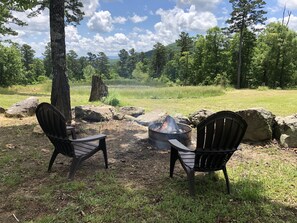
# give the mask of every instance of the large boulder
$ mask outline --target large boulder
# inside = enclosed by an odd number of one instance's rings
[[[148,126],[153,123],[157,122],[161,122],[166,117],[167,113],[161,110],[155,110],[150,112],[149,112],[139,116],[136,118],[134,118],[134,121],[141,125]]]
[[[297,147],[297,114],[293,115],[285,117],[276,117],[275,137],[279,140],[281,146],[286,147]]]
[[[39,102],[38,98],[34,97],[30,97],[28,98],[15,104],[7,110],[5,112],[5,116],[8,117],[12,117],[21,118],[29,116],[33,116],[35,113],[35,111],[39,103]]]
[[[115,109],[113,106],[109,106],[103,105],[105,106],[76,106],[75,109],[75,117],[76,119],[80,119],[91,122],[98,122],[107,121],[112,119],[114,114],[115,114]]]
[[[199,110],[195,112],[194,113],[189,115],[189,119],[190,123],[194,126],[197,126],[198,124],[199,123],[206,118],[214,113],[215,112],[209,111],[211,110],[202,109],[200,110]]]
[[[275,123],[275,116],[271,112],[266,110],[262,108],[250,108],[252,109],[243,110],[235,112],[244,118],[243,119],[247,122],[248,126],[245,134],[243,140],[248,141],[254,142],[258,142],[270,140],[273,138],[273,130]]]
[[[144,109],[139,107],[127,106],[123,106],[125,107],[122,107],[118,110],[125,115],[129,115],[135,117],[137,117],[144,114]]]

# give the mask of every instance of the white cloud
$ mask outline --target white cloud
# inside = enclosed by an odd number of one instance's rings
[[[83,9],[82,9],[85,14],[86,17],[90,17],[91,16],[95,13],[97,8],[98,8],[99,4],[99,0],[82,0],[83,5]]]
[[[109,32],[113,30],[113,20],[109,11],[101,11],[94,13],[94,14],[90,19],[87,24],[88,28],[91,30],[93,30],[99,32]]]
[[[288,20],[289,19],[288,27],[293,30],[297,32],[297,16],[291,15],[290,18],[288,16],[284,18],[284,20],[285,24]],[[267,24],[274,22],[279,22],[281,23],[283,19],[282,18],[278,18],[272,17],[267,20]]]
[[[290,28],[297,32],[297,16],[291,15],[289,23],[289,28]]]
[[[216,17],[212,13],[208,12],[197,12],[194,5],[192,5],[187,13],[182,9],[175,7],[174,9],[168,10],[159,9],[156,14],[161,16],[161,21],[155,25],[155,28],[158,32],[177,33],[179,34],[182,31],[190,32],[193,31],[200,32],[204,32],[208,29],[217,25]]]
[[[195,6],[197,11],[209,11],[214,9],[222,0],[177,0],[177,6],[181,6],[180,7],[187,5],[185,6],[193,5]]]
[[[148,17],[146,16],[139,16],[135,14],[131,17],[128,18],[134,23],[139,23],[144,21],[147,20]]]
[[[77,27],[69,25],[70,26],[66,26],[65,29],[65,34],[66,42],[79,42],[79,41],[81,37],[81,35],[79,35],[77,28]]]
[[[21,31],[25,31],[26,33],[30,32],[34,32],[34,35],[36,35],[36,32],[48,32],[49,30],[49,11],[50,10],[46,9],[42,11],[36,17],[28,18],[27,16],[31,11],[32,10],[27,10],[25,13],[21,12],[13,12],[13,15],[22,21],[26,22],[28,25],[29,26],[19,27],[21,26],[12,25],[13,29]]]
[[[128,34],[120,33],[115,33],[114,35],[106,36],[101,35],[99,31],[104,23],[102,18],[105,18],[107,26],[112,27],[112,24],[121,21],[125,21],[124,17],[120,18],[116,17],[112,18],[109,12],[95,13],[89,22],[88,26],[98,32],[92,37],[88,37],[88,38],[80,36],[75,27],[71,27],[67,28],[67,50],[73,49],[81,55],[85,55],[89,52],[97,53],[103,51],[109,56],[117,56],[120,49],[124,49],[128,50],[133,48],[138,52],[151,50],[156,43],[159,42],[166,45],[175,41],[179,36],[181,31],[201,33],[212,27],[217,25],[217,21],[214,15],[209,12],[197,12],[193,4],[188,11],[176,7],[170,10],[165,10],[161,9],[157,10],[156,15],[160,17],[160,22],[156,23],[153,30],[142,29],[138,27],[134,27],[132,32]]]
[[[124,24],[126,24],[124,23],[128,20],[124,17],[118,16],[120,17],[114,17],[113,19],[113,23]]]
[[[297,0],[278,0],[278,5],[282,7],[286,6],[286,8],[290,10],[297,9]]]

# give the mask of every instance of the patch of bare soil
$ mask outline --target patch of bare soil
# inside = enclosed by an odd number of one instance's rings
[[[0,114],[0,142],[1,150],[0,157],[1,179],[10,175],[14,175],[13,171],[17,168],[21,168],[20,172],[21,176],[15,176],[16,178],[21,177],[22,182],[17,187],[12,189],[0,180],[0,222],[13,222],[13,215],[18,203],[25,205],[17,199],[26,198],[25,206],[28,210],[21,212],[23,219],[32,219],[37,218],[40,214],[49,212],[48,207],[40,206],[36,200],[35,195],[41,184],[48,184],[56,177],[54,175],[65,176],[65,182],[68,172],[70,159],[59,155],[53,167],[53,171],[50,175],[46,172],[48,163],[52,152],[52,146],[48,139],[43,135],[33,134],[33,129],[37,124],[35,117],[19,119],[8,119]],[[109,167],[116,175],[122,184],[131,187],[158,187],[160,183],[169,177],[169,167],[170,151],[157,150],[148,143],[148,136],[147,127],[142,126],[134,122],[124,121],[113,121],[98,123],[93,123],[77,122],[78,137],[100,133],[107,134],[107,144]],[[272,146],[278,150],[281,150],[275,144],[269,145],[252,145],[242,144],[242,148],[234,154],[228,165],[235,165],[240,162],[249,162],[249,160],[261,160],[282,159],[286,162],[296,163],[296,150],[282,150],[283,155],[281,156],[268,153],[266,148]],[[101,153],[97,153],[96,155],[85,161],[76,174],[74,179],[83,181],[86,177],[104,169],[103,157]],[[177,162],[175,174],[186,178],[185,174]],[[14,156],[17,157],[6,162],[5,158]],[[193,141],[195,141],[195,130],[192,134]],[[61,203],[65,199],[61,193]]]

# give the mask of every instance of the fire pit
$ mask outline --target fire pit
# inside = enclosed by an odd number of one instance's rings
[[[167,116],[162,124],[161,122],[160,122],[149,125],[148,130],[149,138],[149,142],[150,144],[158,149],[170,149],[170,145],[168,141],[168,139],[177,139],[182,143],[187,146],[191,144],[191,127],[185,124],[180,123],[176,123],[174,119],[172,118],[173,117]]]

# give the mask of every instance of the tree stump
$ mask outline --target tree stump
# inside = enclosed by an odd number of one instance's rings
[[[93,101],[97,101],[102,99],[102,97],[106,97],[108,94],[108,88],[103,82],[100,76],[92,76],[92,83],[91,92],[89,100],[90,102]]]

